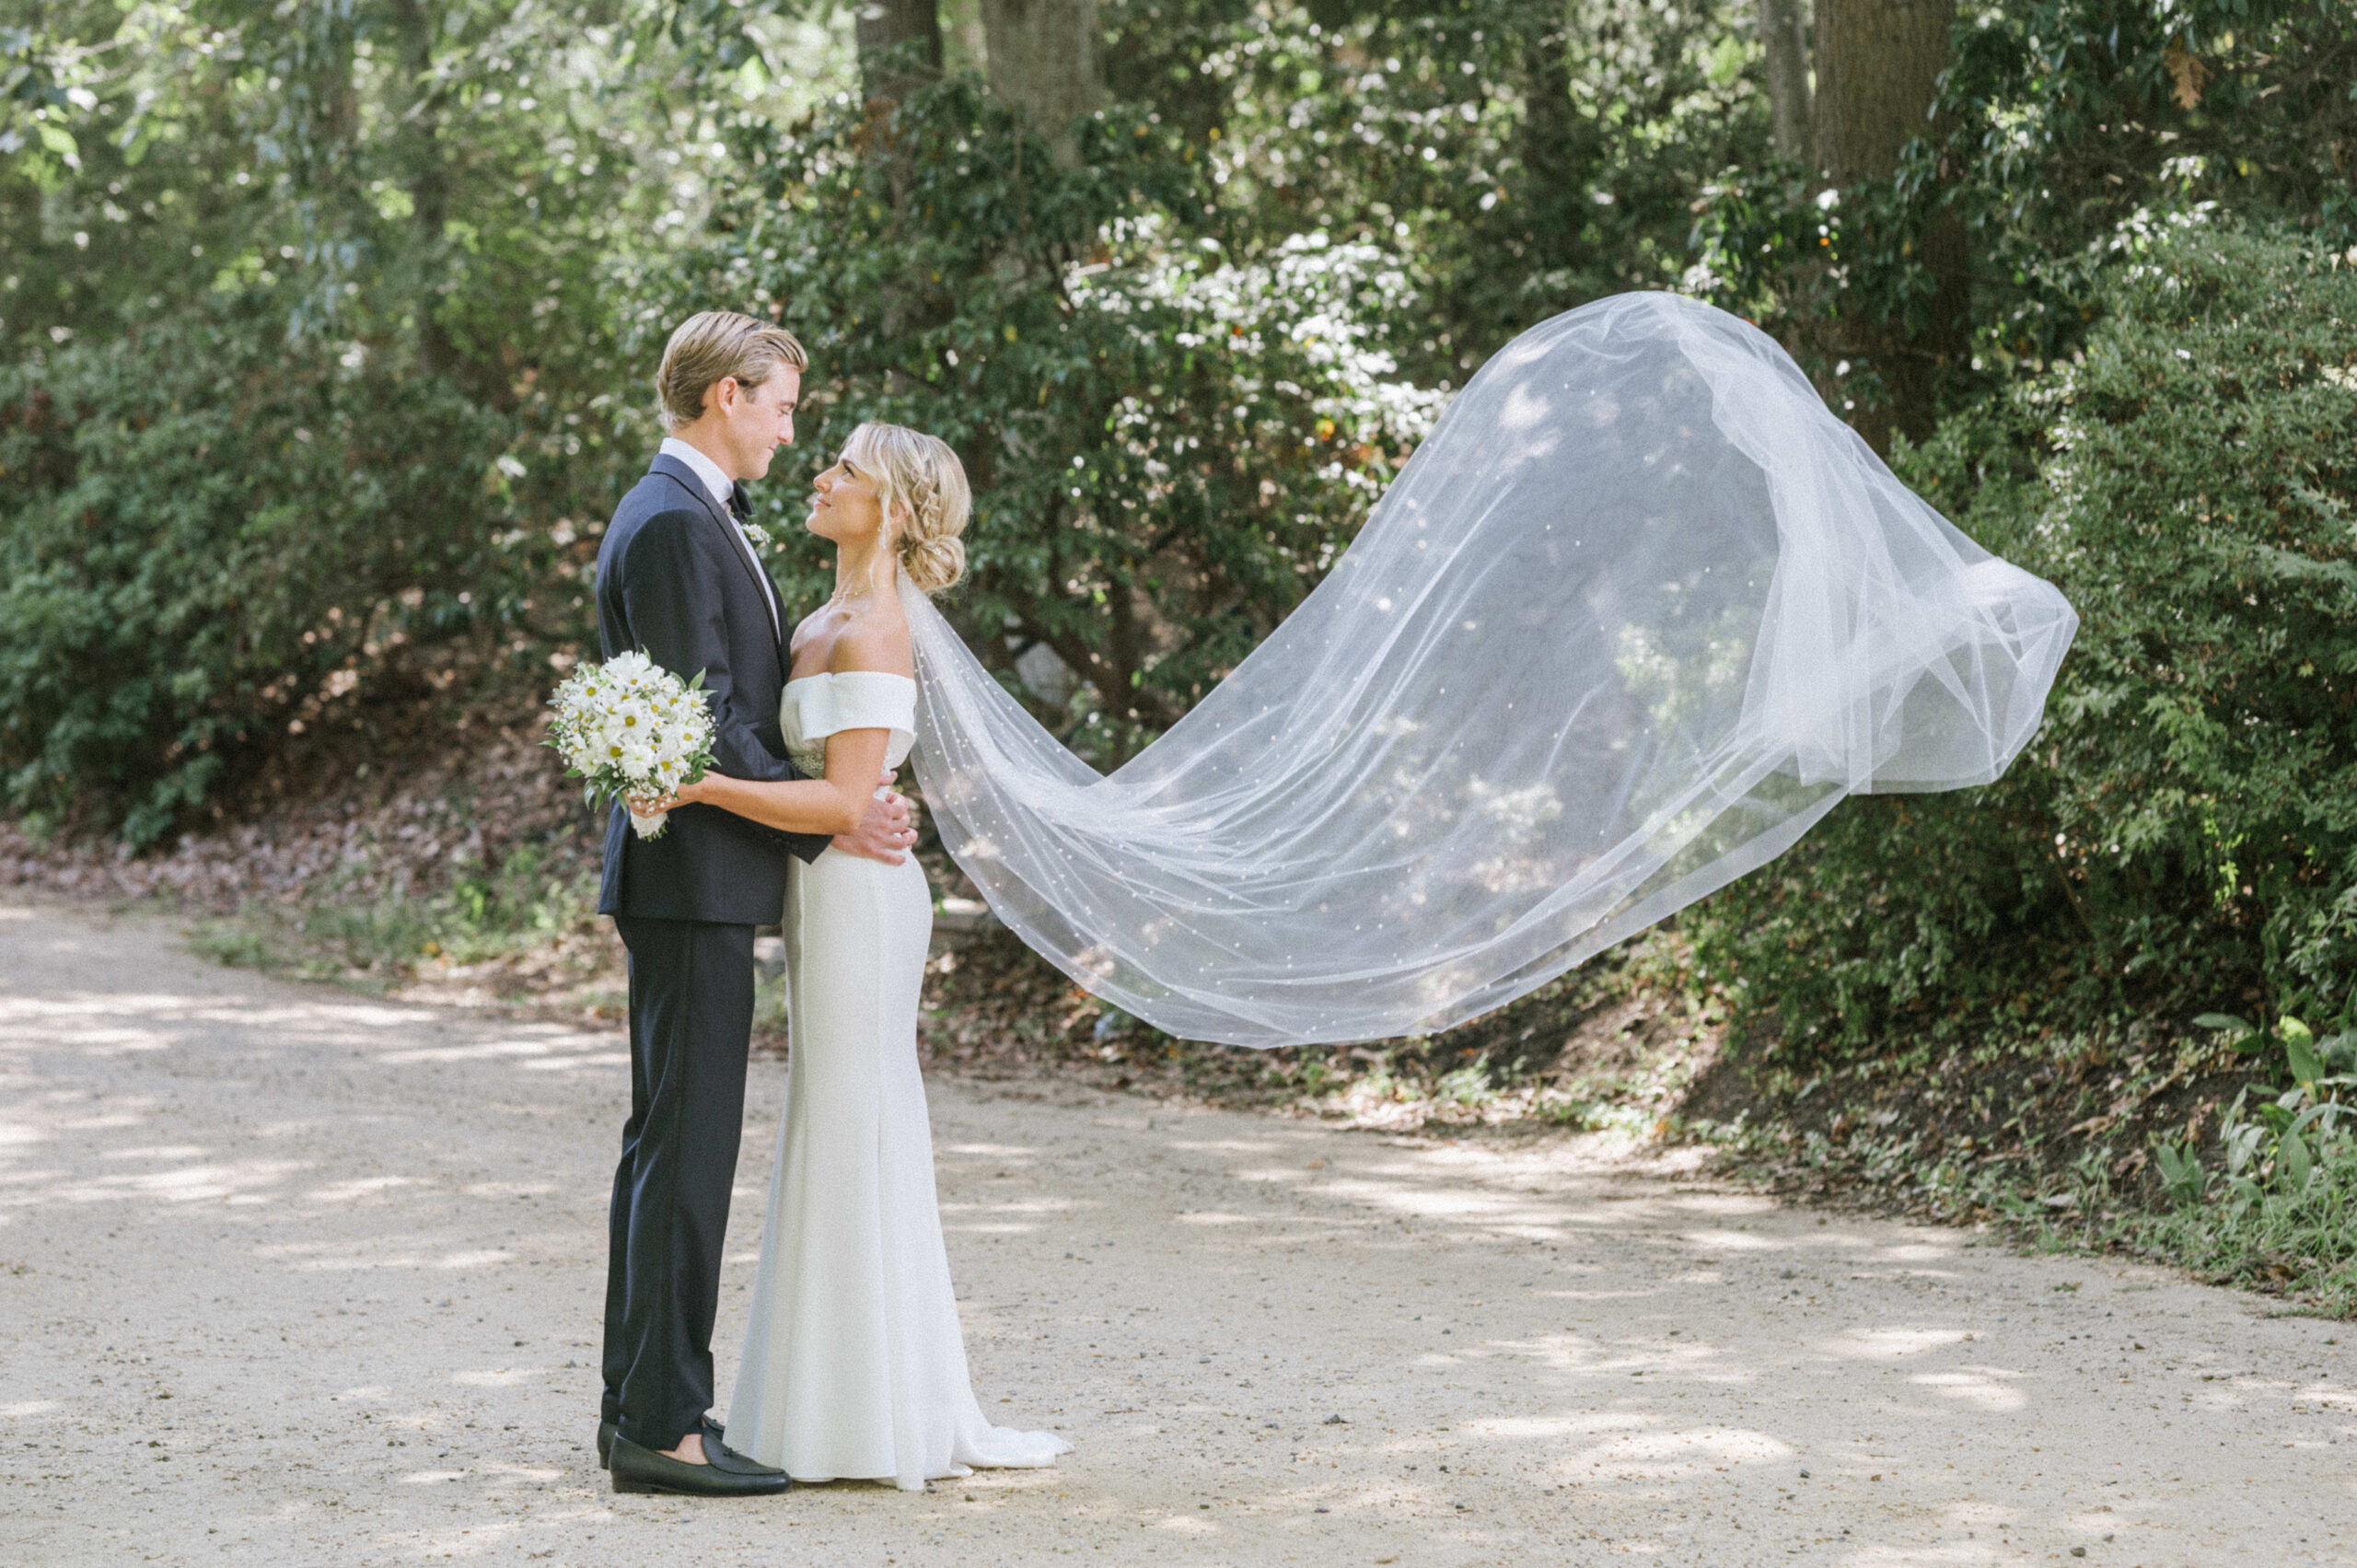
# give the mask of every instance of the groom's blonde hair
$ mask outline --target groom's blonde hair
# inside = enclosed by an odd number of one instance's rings
[[[672,432],[702,417],[706,393],[722,379],[733,378],[749,390],[760,387],[782,366],[798,372],[807,367],[807,353],[791,332],[771,322],[733,311],[705,311],[687,319],[670,335],[656,377],[659,407],[664,429]]]
[[[970,510],[971,492],[962,464],[953,449],[938,437],[900,425],[871,421],[855,427],[842,448],[842,458],[873,479],[888,519],[898,518],[897,554],[912,585],[930,597],[954,585],[963,575],[966,555],[960,538]]]

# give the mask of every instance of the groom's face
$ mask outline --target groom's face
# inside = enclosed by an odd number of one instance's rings
[[[757,387],[748,389],[734,380],[723,383],[721,404],[725,435],[734,470],[733,478],[755,481],[766,476],[777,447],[794,442],[794,415],[798,402],[799,371],[780,365]]]

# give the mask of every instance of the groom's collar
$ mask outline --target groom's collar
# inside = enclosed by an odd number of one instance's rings
[[[733,481],[714,460],[689,443],[675,436],[667,436],[660,445],[657,455],[670,458],[687,467],[702,483],[706,493],[725,514],[735,487]]]

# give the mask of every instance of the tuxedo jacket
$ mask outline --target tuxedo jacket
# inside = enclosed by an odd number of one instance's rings
[[[623,497],[599,545],[596,588],[602,656],[635,650],[686,680],[701,670],[715,719],[713,768],[728,777],[783,782],[803,777],[784,754],[778,711],[788,668],[783,613],[773,621],[762,571],[740,545],[736,524],[684,462],[657,455],[646,475]],[[611,808],[606,835],[598,913],[749,925],[774,923],[781,915],[790,854],[813,860],[829,845],[827,836],[784,833],[705,804],[675,808],[661,837],[644,840],[632,828],[623,804]]]

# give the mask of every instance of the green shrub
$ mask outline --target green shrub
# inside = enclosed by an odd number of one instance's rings
[[[2222,232],[2186,221],[2130,233],[2084,350],[1898,457],[1900,472],[1984,544],[2058,583],[2084,618],[2038,739],[1998,785],[1959,796],[1851,801],[1793,852],[1689,916],[1701,961],[1751,1015],[1776,1014],[1786,1045],[1852,1046],[1882,1035],[1961,1031],[2131,1007],[2188,1012],[2266,997],[2278,1012],[2340,1015],[2357,970],[2357,265],[2282,236]]]
[[[383,371],[336,344],[289,344],[276,322],[222,311],[178,329],[53,351],[0,370],[0,550],[8,563],[0,607],[0,798],[18,811],[53,811],[145,843],[168,830],[239,755],[380,674],[403,643],[447,636],[482,617],[503,615],[520,595],[519,556],[499,541],[507,518],[509,421],[461,396],[446,379]]]

